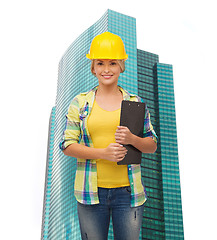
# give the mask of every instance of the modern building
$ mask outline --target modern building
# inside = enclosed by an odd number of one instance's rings
[[[64,54],[59,64],[59,68],[56,103],[52,110],[50,120],[48,146],[47,163],[45,181],[44,201],[41,239],[46,240],[81,240],[77,213],[76,202],[73,192],[76,167],[76,159],[64,155],[59,148],[60,143],[65,125],[65,117],[69,105],[73,97],[81,92],[84,92],[97,85],[98,81],[90,72],[90,61],[86,58],[92,39],[97,35],[103,32],[108,31],[121,36],[125,44],[126,51],[129,57],[126,63],[126,69],[119,79],[119,84],[130,92],[139,95],[145,100],[150,111],[152,124],[159,138],[157,151],[153,154],[143,154],[142,169],[142,176],[145,183],[148,196],[144,213],[142,230],[140,235],[140,239],[152,239],[157,240],[164,239],[169,240],[184,239],[181,196],[179,170],[175,107],[173,81],[173,74],[172,65],[159,63],[158,55],[137,49],[136,28],[136,19],[132,17],[121,14],[111,10],[107,10],[105,14],[93,25],[80,35],[69,47]],[[112,227],[110,224],[109,239],[113,239],[113,234]]]

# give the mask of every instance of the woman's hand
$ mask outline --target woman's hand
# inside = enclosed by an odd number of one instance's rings
[[[132,145],[133,140],[133,136],[134,136],[128,128],[124,126],[118,126],[118,129],[116,130],[115,137],[117,143],[127,145],[127,144],[131,144]]]
[[[153,153],[156,151],[157,147],[157,145],[155,141],[150,137],[148,137],[142,138],[133,134],[127,127],[123,126],[118,126],[118,128],[116,131],[115,136],[116,142],[120,144],[127,145],[129,144],[133,146],[143,153]]]
[[[124,159],[124,158],[127,153],[127,149],[120,144],[118,143],[111,143],[108,147],[104,149],[103,159],[110,160],[108,161],[118,162]]]

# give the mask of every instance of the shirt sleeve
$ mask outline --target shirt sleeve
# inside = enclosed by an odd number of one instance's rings
[[[60,149],[63,150],[73,143],[77,143],[79,142],[80,130],[79,108],[79,103],[77,98],[75,97],[70,104],[69,109],[68,107],[68,112],[66,115],[66,120],[65,131],[64,129],[62,140],[59,145]]]
[[[145,113],[144,126],[144,132],[143,130],[144,136],[143,135],[144,139],[146,137],[151,137],[157,144],[157,140],[158,138],[155,132],[151,123],[150,115],[149,111],[147,107],[147,104],[146,107]],[[142,102],[144,102],[143,99]]]

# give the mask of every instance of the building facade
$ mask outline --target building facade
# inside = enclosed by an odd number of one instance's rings
[[[74,96],[81,92],[85,92],[97,85],[99,81],[90,73],[90,61],[86,58],[92,39],[97,35],[107,31],[111,32],[120,36],[125,44],[126,51],[129,57],[126,63],[126,69],[119,79],[119,85],[126,89],[131,93],[137,94],[145,100],[150,111],[152,124],[159,138],[158,145],[158,150],[153,154],[143,154],[142,169],[142,176],[145,183],[149,199],[147,200],[144,213],[142,230],[139,239],[184,239],[182,213],[177,138],[172,65],[159,63],[158,55],[150,53],[137,49],[136,30],[136,19],[107,9],[105,14],[93,25],[80,35],[69,47],[64,54],[59,64],[59,68],[56,103],[51,113],[49,132],[47,162],[45,181],[44,203],[43,212],[41,239],[56,240],[64,239],[75,240],[81,240],[77,213],[76,202],[74,195],[74,181],[76,169],[76,159],[64,155],[59,148],[60,143],[65,125],[65,117],[69,105]],[[113,239],[113,234],[112,227],[110,224],[109,235],[109,239]]]

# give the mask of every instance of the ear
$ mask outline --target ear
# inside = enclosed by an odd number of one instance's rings
[[[91,71],[94,76],[96,76],[96,73],[94,68],[93,66]]]
[[[94,60],[92,60],[91,65],[91,70],[92,74],[96,75],[96,73],[94,67]]]

